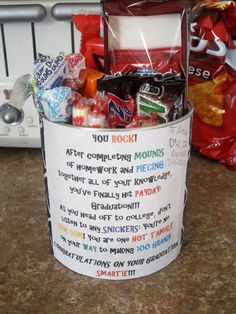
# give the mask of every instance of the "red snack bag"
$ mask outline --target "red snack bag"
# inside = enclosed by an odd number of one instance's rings
[[[198,3],[193,9],[193,16],[191,26],[191,34],[189,76],[189,91],[188,95],[189,99],[194,106],[194,112],[192,142],[193,145],[201,154],[210,158],[218,160],[230,168],[236,171],[236,101],[235,97],[236,91],[236,43],[234,40],[236,20],[236,3],[233,1],[211,1],[207,0]]]
[[[92,14],[73,14],[72,17],[74,23],[77,29],[80,31],[81,35],[81,45],[80,52],[85,55],[86,46],[86,42],[91,39],[94,38],[98,38],[100,34],[100,15]]]
[[[104,68],[104,42],[100,35],[103,28],[102,21],[100,15],[96,14],[73,14],[72,17],[74,24],[81,34],[81,43],[80,52],[85,56],[86,62],[86,66],[93,69],[98,71],[103,72]]]

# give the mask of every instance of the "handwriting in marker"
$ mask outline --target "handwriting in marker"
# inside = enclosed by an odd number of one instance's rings
[[[169,144],[171,148],[176,144],[176,139],[170,138],[169,140]]]

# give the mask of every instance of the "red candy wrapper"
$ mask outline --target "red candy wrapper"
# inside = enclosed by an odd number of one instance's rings
[[[107,123],[105,114],[101,112],[101,108],[99,106],[95,105],[94,105],[88,116],[88,125],[86,126],[93,128],[105,128],[107,127]]]
[[[124,75],[135,74],[141,75],[158,73],[164,80],[167,75],[170,76],[170,72],[173,77],[182,76],[182,71],[179,58],[180,56],[180,51],[176,52],[171,51],[167,52],[160,49],[150,49],[148,55],[145,51],[129,50],[122,50],[114,51],[113,54],[113,58],[116,62],[112,66],[110,72],[114,74],[120,74]],[[149,63],[151,59],[153,62]]]
[[[108,124],[110,128],[121,128],[126,126],[130,123],[135,111],[135,103],[133,97],[130,95],[127,100],[122,99],[115,95],[111,93],[107,93],[108,99]]]
[[[193,9],[192,13],[190,54],[188,98],[194,107],[193,132],[192,137],[192,144],[202,155],[219,161],[230,168],[236,171],[236,97],[236,43],[235,39],[236,29],[236,3],[233,1],[208,1],[199,2]]]
[[[135,103],[133,96],[135,93],[135,82],[131,80],[127,77],[120,76],[116,77],[110,76],[106,76],[98,81],[98,90],[106,95],[107,99],[106,107],[103,112],[105,113],[108,121],[109,128],[122,128],[130,124],[135,113],[136,108]]]
[[[101,93],[97,93],[94,98],[89,98],[83,97],[78,93],[74,92],[73,97],[72,120],[74,126],[80,126],[96,128],[107,128],[107,123],[106,116],[104,112],[107,107],[107,97]]]
[[[64,80],[62,85],[67,86],[75,90],[77,90],[82,87],[85,81],[86,77],[86,71],[85,60],[84,56],[80,53],[76,53],[78,54],[70,54],[65,56],[65,59],[67,63],[67,74]]]
[[[74,100],[72,110],[72,117],[73,125],[76,126],[82,126],[86,127],[88,125],[88,121],[89,113],[91,108],[92,102],[92,100],[81,96],[80,98],[78,92],[76,96],[74,96]]]
[[[134,116],[132,121],[128,126],[127,124],[126,128],[136,128],[149,127],[156,126],[160,124],[157,114],[156,115],[155,113],[150,116],[143,116],[145,115],[139,116]]]

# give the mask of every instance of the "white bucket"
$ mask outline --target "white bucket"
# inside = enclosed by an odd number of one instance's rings
[[[78,128],[50,122],[46,118],[41,117],[41,129],[47,200],[51,241],[54,256],[65,266],[78,273],[96,278],[117,280],[137,278],[151,274],[163,268],[175,259],[180,252],[183,235],[183,215],[186,199],[186,178],[188,161],[190,154],[191,122],[192,109],[184,117],[178,120],[155,127],[134,129],[100,129]]]

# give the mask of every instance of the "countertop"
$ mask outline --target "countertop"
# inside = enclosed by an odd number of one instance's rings
[[[1,167],[0,176],[0,226],[1,230],[0,245],[0,314],[15,314],[79,313],[100,314],[117,313],[126,314],[183,313],[187,314],[198,313],[216,314],[221,313],[231,314],[236,313],[236,254],[235,245],[236,223],[236,173],[229,170],[215,161],[206,159],[192,151],[188,175],[188,197],[186,209],[184,242],[180,255],[173,262],[157,273],[142,278],[120,281],[103,280],[87,277],[73,272],[62,265],[52,255],[48,236],[47,215],[45,203],[41,154],[40,149],[24,149],[0,148],[0,163]]]

